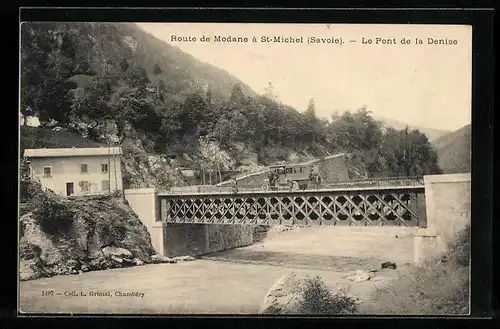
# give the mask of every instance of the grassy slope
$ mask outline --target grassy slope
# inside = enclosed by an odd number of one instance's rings
[[[77,148],[106,146],[106,145],[81,137],[77,134],[63,130],[59,131],[55,131],[49,128],[39,128],[24,126],[20,128],[20,148],[21,156],[26,148],[66,148],[73,147]]]
[[[449,247],[443,257],[430,260],[419,266],[414,266],[402,273],[400,278],[391,282],[388,286],[377,289],[368,303],[362,306],[361,312],[365,314],[422,315],[463,315],[469,312],[470,230],[468,226]]]
[[[432,143],[437,151],[439,159],[439,164],[444,173],[459,173],[470,172],[471,168],[471,125],[467,125],[460,129],[439,138]]]

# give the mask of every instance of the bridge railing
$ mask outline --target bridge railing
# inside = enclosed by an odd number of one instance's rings
[[[312,191],[326,189],[332,189],[337,188],[341,189],[356,188],[381,188],[404,187],[419,187],[424,185],[423,177],[402,177],[396,178],[392,177],[390,178],[364,179],[358,179],[347,181],[324,181],[318,184],[313,183],[309,183],[308,187],[301,191]],[[262,186],[238,185],[236,188],[232,186],[225,186],[206,185],[202,186],[188,186],[176,187],[166,191],[160,191],[164,194],[180,195],[197,194],[221,194],[244,193],[271,192],[287,192],[301,190],[299,189],[293,189],[288,186],[282,186],[274,187],[264,190]]]

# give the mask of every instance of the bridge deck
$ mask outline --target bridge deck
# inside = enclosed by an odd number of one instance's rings
[[[334,191],[355,191],[396,189],[419,188],[424,188],[423,177],[403,177],[401,178],[390,178],[368,179],[344,181],[322,182],[318,184],[312,185],[305,189],[293,189],[287,186],[281,186],[265,190],[260,186],[225,186],[216,186],[212,185],[198,186],[191,186],[177,187],[167,190],[158,192],[159,195],[226,195],[238,193],[241,194],[259,194],[288,193],[303,193],[315,191],[317,192]]]
[[[423,185],[381,187],[377,186],[363,187],[344,187],[322,188],[310,188],[302,190],[292,190],[288,188],[269,190],[264,190],[260,188],[238,188],[236,192],[233,188],[219,188],[211,190],[191,191],[193,190],[160,191],[156,194],[159,196],[192,196],[215,195],[253,194],[258,194],[267,195],[279,193],[300,194],[315,192],[321,193],[326,192],[371,191],[401,190],[416,189],[422,189],[426,187]]]

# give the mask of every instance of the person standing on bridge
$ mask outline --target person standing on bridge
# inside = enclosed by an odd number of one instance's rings
[[[321,177],[318,172],[317,174],[316,172],[316,188],[319,189],[321,182]]]
[[[234,194],[238,193],[238,184],[236,179],[233,179],[233,185],[232,183],[233,187],[233,193],[236,193]]]

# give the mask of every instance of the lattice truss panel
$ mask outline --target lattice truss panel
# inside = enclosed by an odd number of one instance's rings
[[[358,225],[362,226],[373,225],[418,226],[417,193],[409,191],[397,191],[397,192],[350,194],[333,195],[329,194],[323,195],[231,195],[217,196],[209,195],[161,197],[161,219],[171,223],[239,224],[256,224],[260,225],[291,224],[346,225]]]

